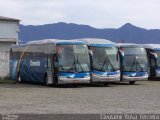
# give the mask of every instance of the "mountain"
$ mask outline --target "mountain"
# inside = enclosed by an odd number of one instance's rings
[[[20,25],[19,27],[20,29],[19,38],[23,43],[34,40],[47,39],[64,39],[69,40],[69,39],[88,38],[99,38],[108,39],[114,42],[120,42],[143,43],[160,43],[160,30],[158,29],[151,29],[149,30],[138,27],[133,25],[129,23],[126,24],[117,29],[111,28],[99,29],[86,25],[81,25],[70,23],[69,24],[67,23],[60,22],[58,23],[51,24],[32,26],[34,25],[23,26],[25,25]]]

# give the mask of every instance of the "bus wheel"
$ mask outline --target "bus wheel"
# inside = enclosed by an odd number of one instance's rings
[[[22,77],[21,79],[20,73],[18,73],[17,78],[17,83],[21,83],[22,81]]]
[[[135,81],[129,81],[130,86],[131,85],[134,85],[135,83]]]

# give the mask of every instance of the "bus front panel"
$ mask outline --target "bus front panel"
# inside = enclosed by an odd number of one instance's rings
[[[122,48],[122,49],[124,53],[124,58],[122,60],[122,74],[121,72],[122,77],[122,81],[132,81],[147,80],[148,78],[148,62],[146,52],[144,48],[138,47],[124,47],[126,48]]]
[[[58,82],[59,84],[64,83],[90,83],[90,62],[89,57],[88,50],[86,45],[59,45],[57,46],[58,62]]]
[[[90,47],[91,52],[92,50],[93,56],[91,56],[92,65],[91,69],[92,67],[92,71],[91,73],[92,77],[91,81],[94,82],[107,82],[116,81],[120,81],[120,62],[118,53],[118,49],[114,46],[109,47],[103,46],[104,47],[100,46],[94,46]]]

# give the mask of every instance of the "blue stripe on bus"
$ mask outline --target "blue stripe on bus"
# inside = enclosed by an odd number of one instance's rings
[[[68,73],[64,72],[60,72],[59,71],[58,76],[62,77],[62,76],[70,78],[84,78],[90,75],[90,73],[89,72],[81,73]]]
[[[95,47],[112,47],[116,45],[112,44],[90,44],[90,46]]]
[[[144,75],[149,73],[146,72],[122,72],[123,75],[125,75],[133,77],[137,77],[144,76]]]
[[[105,75],[103,74],[110,75],[115,75],[120,73],[119,69],[118,71],[110,72],[104,72],[93,70],[92,69],[92,73],[93,73],[101,75]]]

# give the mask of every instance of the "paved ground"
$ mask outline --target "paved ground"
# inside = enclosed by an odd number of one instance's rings
[[[65,113],[160,113],[160,81],[142,81],[135,84],[137,85],[130,85],[123,83],[119,84],[115,84],[107,86],[99,85],[90,85],[70,86],[48,87],[42,85],[20,84],[12,84],[0,83],[0,113],[36,113],[40,114],[51,113],[49,114],[58,113],[58,114]]]

